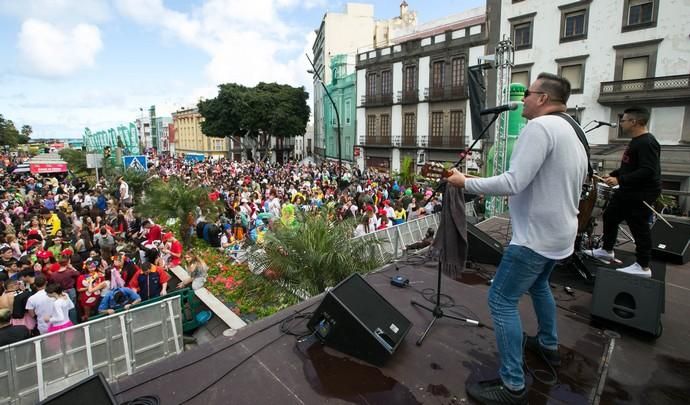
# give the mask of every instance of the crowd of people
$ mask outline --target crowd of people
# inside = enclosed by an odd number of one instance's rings
[[[203,286],[208,269],[202,258],[190,251],[184,251],[182,244],[166,226],[138,216],[131,189],[122,177],[115,186],[103,179],[93,186],[74,176],[12,174],[13,167],[20,162],[9,156],[2,156],[4,170],[0,176],[0,346],[28,337],[59,330],[87,320],[97,314],[107,314],[165,294],[175,288]],[[188,184],[202,185],[208,188],[210,199],[223,201],[224,211],[216,221],[207,220],[199,209],[190,220],[190,232],[195,226],[198,236],[231,255],[247,241],[260,241],[264,232],[276,223],[296,220],[298,211],[310,212],[328,206],[339,220],[354,218],[353,236],[359,236],[440,210],[440,201],[430,188],[416,185],[405,187],[387,175],[373,171],[345,170],[339,175],[333,163],[314,164],[251,162],[240,162],[221,159],[198,162],[156,155],[148,168],[150,177],[164,179],[178,177]],[[168,288],[169,268],[184,264],[191,275],[189,279]]]

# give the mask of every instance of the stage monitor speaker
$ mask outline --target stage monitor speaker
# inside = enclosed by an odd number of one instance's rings
[[[316,310],[308,323],[308,327],[321,340],[328,346],[377,366],[382,366],[399,346],[411,327],[411,322],[373,288],[358,274],[353,274],[326,293],[325,297]]]
[[[690,224],[681,222],[669,221],[673,228],[670,227],[661,220],[657,220],[654,224],[651,231],[652,235],[652,254],[656,257],[678,264],[684,264],[690,261]]]
[[[503,252],[503,246],[496,240],[480,229],[468,222],[467,225],[468,249],[468,256],[467,260],[478,263],[490,264],[498,266],[502,258]]]
[[[597,317],[608,320],[646,332],[659,337],[661,333],[661,314],[665,309],[665,284],[660,281],[628,274],[612,269],[598,267],[592,300],[591,314]]]
[[[103,375],[99,372],[71,386],[60,392],[50,396],[40,403],[40,405],[72,405],[80,403],[99,404],[116,404],[118,403],[113,396],[108,383],[105,379]]]

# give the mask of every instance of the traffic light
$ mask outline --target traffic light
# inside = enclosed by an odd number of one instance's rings
[[[111,154],[111,147],[109,146],[105,146],[103,150],[103,155],[104,159],[106,159],[110,158]]]

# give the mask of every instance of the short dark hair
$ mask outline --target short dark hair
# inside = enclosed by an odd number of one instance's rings
[[[648,109],[641,107],[632,107],[624,110],[624,114],[626,114],[636,121],[645,126],[648,124],[650,117],[650,112]]]
[[[566,105],[569,98],[571,90],[571,84],[566,78],[550,73],[543,72],[538,75],[537,80],[542,80],[541,86],[541,90],[550,96],[552,101],[559,101]]]
[[[46,286],[47,282],[47,280],[46,276],[41,273],[35,276],[35,278],[34,285],[37,287],[42,287]]]
[[[113,297],[113,301],[117,304],[115,305],[121,306],[127,303],[128,299],[127,295],[120,289],[119,289],[114,292]]]

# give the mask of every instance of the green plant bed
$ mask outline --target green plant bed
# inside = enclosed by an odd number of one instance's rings
[[[229,307],[239,316],[247,320],[252,320],[268,316],[299,302],[299,298],[282,287],[278,282],[269,280],[262,276],[253,274],[245,265],[233,264],[230,259],[217,249],[210,247],[202,240],[194,238],[192,244],[194,248],[204,259],[209,267],[207,282],[205,286],[215,296]]]

